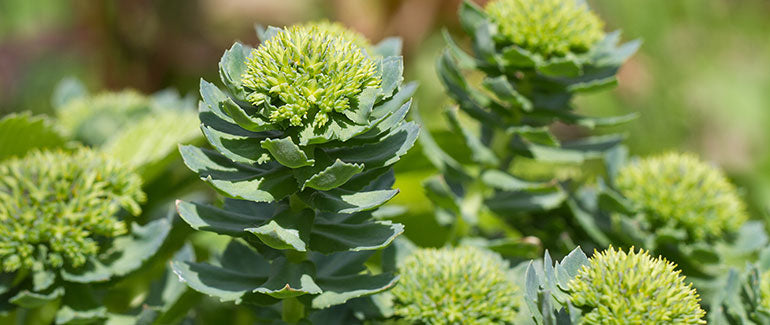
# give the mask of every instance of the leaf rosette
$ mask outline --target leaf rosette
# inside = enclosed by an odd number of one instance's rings
[[[375,46],[360,47],[360,36],[333,24],[320,23],[284,28],[257,29],[263,41],[256,49],[237,43],[224,53],[219,65],[224,90],[204,80],[200,84],[199,116],[203,133],[214,150],[182,145],[180,151],[187,166],[226,197],[222,207],[180,201],[177,206],[181,217],[195,229],[227,235],[235,238],[223,255],[220,265],[182,263],[174,265],[175,271],[192,288],[223,300],[266,304],[299,296],[307,306],[318,309],[343,303],[349,299],[385,290],[395,283],[394,275],[363,273],[363,261],[375,250],[386,246],[404,230],[402,225],[373,219],[371,212],[396,195],[392,165],[413,146],[419,131],[417,124],[404,121],[416,86],[412,84],[402,85],[403,62],[397,52],[401,44],[390,39]],[[247,255],[253,263],[242,266],[229,263],[243,260]],[[340,263],[339,268],[331,266],[332,260]]]
[[[90,149],[80,148],[73,152],[57,151],[32,151],[23,158],[13,158],[0,163],[0,255],[2,262],[0,274],[0,295],[4,309],[16,307],[34,308],[62,298],[63,305],[57,312],[57,323],[107,317],[105,308],[79,300],[92,294],[89,284],[102,283],[123,277],[139,268],[159,249],[170,229],[170,223],[163,218],[142,226],[131,221],[141,212],[140,204],[145,200],[140,177],[124,165]]]

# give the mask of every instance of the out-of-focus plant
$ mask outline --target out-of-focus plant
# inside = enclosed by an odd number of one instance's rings
[[[511,278],[508,264],[498,254],[474,247],[468,246],[455,248],[449,247],[438,249],[424,248],[413,251],[398,267],[401,278],[398,284],[391,292],[393,296],[393,306],[395,317],[416,324],[514,324],[517,314],[519,293],[516,285]]]
[[[770,248],[766,247],[760,253],[757,260],[753,263],[747,263],[743,272],[739,272],[736,268],[731,269],[719,282],[718,291],[712,298],[708,322],[716,324],[770,324]]]
[[[107,310],[99,301],[95,293],[99,286],[105,286],[137,270],[152,257],[163,243],[170,229],[168,219],[159,219],[143,226],[132,221],[141,211],[140,204],[146,199],[141,187],[141,178],[127,166],[102,154],[86,148],[80,148],[72,152],[61,151],[32,151],[23,158],[13,158],[0,163],[0,255],[2,262],[0,273],[0,304],[5,312],[20,307],[27,309],[40,307],[49,304],[58,305],[55,320],[58,324],[108,319]]]
[[[628,252],[611,247],[601,252],[596,252],[589,260],[580,248],[576,248],[560,262],[553,263],[547,251],[541,264],[531,262],[527,268],[525,277],[524,302],[534,322],[540,324],[705,324],[705,312],[699,305],[700,300],[696,291],[676,269],[676,264],[668,261],[661,257],[653,258],[647,251],[630,248]]]
[[[436,218],[441,225],[453,225],[455,239],[468,235],[479,235],[474,226],[491,214],[504,218],[520,231],[545,238],[551,246],[564,239],[564,226],[554,229],[546,224],[554,218],[527,218],[527,223],[511,217],[550,211],[562,207],[567,197],[558,167],[554,168],[543,177],[530,177],[516,165],[529,162],[542,166],[567,162],[574,164],[601,157],[622,140],[620,136],[601,136],[561,141],[552,133],[554,124],[561,123],[590,129],[624,123],[634,116],[594,118],[576,114],[570,101],[575,94],[607,88],[616,84],[616,74],[621,64],[637,50],[639,41],[618,45],[620,32],[604,34],[602,21],[582,1],[568,0],[537,1],[531,0],[495,0],[480,8],[469,1],[462,2],[459,12],[461,25],[471,39],[473,55],[466,54],[446,33],[448,48],[438,61],[439,77],[457,106],[448,108],[445,113],[453,133],[461,137],[470,154],[472,165],[463,165],[440,148],[430,134],[424,133],[421,139],[425,155],[441,172],[441,176],[429,179],[424,185],[428,196],[436,206]],[[568,238],[563,246],[575,246],[571,242],[580,238]],[[479,79],[481,85],[473,85]]]
[[[282,320],[293,323],[307,318],[312,311],[342,304],[351,299],[380,292],[393,286],[398,277],[390,273],[372,274],[363,263],[377,250],[386,246],[404,230],[402,225],[374,219],[372,212],[398,193],[392,188],[394,178],[391,166],[416,142],[419,126],[403,120],[410,107],[414,84],[402,85],[403,59],[398,55],[399,43],[391,40],[368,50],[357,45],[349,31],[310,24],[282,29],[271,27],[258,29],[262,42],[255,50],[238,42],[225,52],[218,66],[225,91],[202,79],[200,87],[199,116],[203,133],[215,150],[189,146],[179,147],[186,165],[225,197],[222,207],[178,200],[178,213],[192,228],[233,237],[217,263],[173,263],[174,272],[191,288],[226,302],[272,305],[282,300]]]
[[[153,181],[163,173],[173,161],[178,160],[177,147],[178,143],[197,143],[200,136],[194,102],[191,97],[181,97],[175,90],[165,90],[148,97],[133,90],[88,94],[84,86],[74,79],[65,79],[60,83],[55,92],[52,101],[57,117],[56,123],[69,137],[85,145],[97,148],[114,158],[124,162],[138,171],[146,182]]]
[[[619,150],[608,162],[609,178],[607,182],[599,182],[598,186],[581,188],[570,205],[581,226],[601,244],[613,243],[627,245],[637,245],[676,261],[688,276],[712,278],[726,271],[725,264],[740,266],[768,242],[762,222],[748,220],[746,209],[738,190],[727,178],[719,168],[703,161],[693,154],[669,153],[628,161],[625,157],[623,150]]]

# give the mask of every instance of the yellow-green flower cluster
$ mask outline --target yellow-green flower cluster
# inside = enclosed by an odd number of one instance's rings
[[[518,300],[516,296],[517,286],[507,278],[508,263],[504,261],[497,254],[473,247],[435,249],[429,248],[417,250],[405,260],[399,269],[401,278],[392,292],[395,297],[395,314],[411,323],[426,324],[501,324],[512,323],[516,315]]]
[[[366,52],[352,41],[316,26],[307,27],[295,26],[281,31],[254,50],[246,63],[247,69],[243,77],[243,85],[252,92],[247,96],[249,101],[260,108],[272,122],[288,121],[291,126],[299,126],[312,122],[314,127],[324,126],[334,113],[340,113],[357,105],[357,97],[365,88],[378,86],[381,81],[376,64]]]
[[[141,189],[141,178],[118,163],[88,149],[82,148],[73,153],[61,151],[45,152],[35,151],[20,159],[16,158],[2,162],[0,166],[0,257],[3,272],[44,267],[59,268],[64,266],[77,267],[84,264],[88,257],[98,254],[100,240],[121,235],[127,233],[127,224],[116,215],[122,209],[135,216],[141,212],[139,204],[146,198]]]
[[[724,234],[736,231],[748,218],[745,206],[736,189],[728,180],[721,170],[700,160],[693,154],[668,153],[658,156],[649,157],[627,165],[620,170],[616,179],[616,186],[623,195],[642,209],[648,221],[654,229],[669,227],[686,231],[690,239],[695,241],[721,238]]]
[[[494,0],[487,4],[485,10],[491,21],[497,25],[499,32],[497,41],[504,44],[514,44],[520,47],[548,58],[554,56],[564,56],[570,53],[584,53],[604,37],[603,22],[582,1],[572,0]]]
[[[644,249],[636,253],[632,247],[628,253],[611,247],[603,252],[595,252],[588,265],[584,265],[575,278],[569,282],[570,302],[584,311],[580,324],[705,324],[703,318],[706,312],[699,306],[699,297],[692,285],[685,283],[685,277],[680,275],[680,271],[675,270],[676,265],[661,258],[652,258]]]
[[[320,32],[335,36],[351,42],[358,47],[367,51],[371,56],[370,47],[371,49],[371,44],[365,36],[355,31],[350,29],[338,22],[332,22],[328,20],[321,20],[319,21],[310,22],[300,25],[304,28],[308,29],[317,28]]]

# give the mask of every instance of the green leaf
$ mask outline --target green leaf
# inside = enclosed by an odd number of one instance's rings
[[[165,240],[172,227],[168,219],[158,219],[143,226],[132,224],[132,231],[130,235],[122,236],[115,239],[110,248],[97,259],[92,259],[80,268],[72,270],[63,270],[61,274],[63,279],[71,282],[86,283],[106,281],[114,277],[122,277],[138,269],[156,253]]]
[[[225,256],[232,260],[240,261],[240,265],[228,265],[223,262],[223,266],[219,267],[204,263],[196,263],[184,261],[171,261],[172,269],[182,282],[186,283],[190,288],[204,294],[217,298],[223,302],[233,302],[237,304],[256,298],[250,293],[267,280],[270,264],[257,253],[233,240],[225,252]]]
[[[328,150],[327,152],[331,157],[335,157],[345,162],[352,163],[363,163],[367,169],[377,168],[391,165],[400,159],[414,144],[418,136],[420,128],[415,122],[407,122],[394,129],[386,136],[382,138],[379,142],[366,144],[359,146],[341,148]]]
[[[66,287],[66,293],[62,301],[62,306],[57,310],[55,324],[77,324],[102,322],[108,317],[107,313],[107,309],[97,298],[91,286],[79,284],[68,284]]]
[[[321,309],[336,305],[342,304],[351,299],[379,293],[389,289],[396,285],[399,277],[391,274],[380,274],[376,275],[362,274],[340,277],[318,279],[318,284],[324,292],[313,298],[311,306],[316,309]]]
[[[499,64],[496,53],[495,43],[492,37],[492,24],[485,22],[476,27],[476,29],[473,34],[473,46],[477,56],[484,60],[488,64],[497,67]]]
[[[240,236],[244,235],[245,229],[265,222],[272,217],[272,213],[268,215],[264,215],[244,214],[226,210],[207,205],[177,200],[176,203],[177,210],[181,218],[191,226],[194,230],[208,231],[223,235],[236,236]]]
[[[470,55],[460,48],[454,40],[446,29],[442,29],[442,35],[445,40],[452,55],[456,58],[458,62],[458,66],[464,69],[473,69],[477,67],[477,63],[475,58]]]
[[[536,182],[532,182],[519,179],[503,171],[493,169],[483,171],[481,175],[481,181],[486,185],[493,188],[505,191],[536,190],[554,186],[550,183]]]
[[[507,47],[502,50],[502,58],[506,66],[510,66],[518,68],[530,68],[536,66],[540,60],[537,56],[530,52],[516,45],[512,45]]]
[[[468,115],[482,123],[492,126],[502,126],[503,119],[495,112],[489,111],[486,107],[495,107],[486,97],[484,102],[480,102],[483,97],[478,91],[471,90],[448,50],[446,50],[438,61],[437,70],[440,79],[446,88],[448,93]]]
[[[271,272],[267,281],[259,287],[254,289],[253,292],[265,294],[280,299],[295,297],[307,294],[319,294],[323,290],[313,281],[314,267],[312,263],[307,261],[297,264],[289,262],[285,259],[281,258],[274,261],[271,267]]]
[[[251,48],[236,41],[230,49],[225,51],[219,63],[219,73],[221,79],[225,85],[235,97],[242,101],[246,101],[247,92],[243,89],[242,76],[246,70],[246,59],[250,56]]]
[[[585,232],[595,241],[601,246],[605,247],[611,244],[610,240],[600,228],[597,224],[594,214],[586,211],[572,198],[568,198],[567,203],[573,215]]]
[[[446,210],[455,216],[460,215],[461,211],[460,204],[460,199],[453,193],[444,179],[440,176],[436,175],[425,180],[422,185],[425,190],[425,194],[432,203],[438,208]],[[438,220],[442,224],[448,224],[454,220]]]
[[[360,173],[364,170],[364,166],[361,164],[354,164],[346,163],[337,158],[332,164],[320,171],[313,174],[303,182],[301,188],[303,189],[306,187],[324,191],[336,188],[344,184],[354,176]]]
[[[30,112],[19,113],[21,114],[14,113],[0,118],[0,161],[13,157],[22,157],[28,152],[34,149],[56,148],[61,147],[66,143],[66,139],[56,127],[44,116],[32,116]]]
[[[400,56],[402,51],[403,43],[400,37],[389,37],[384,39],[374,46],[372,54],[384,57],[396,56]]]
[[[382,80],[381,84],[382,94],[388,97],[392,94],[403,81],[403,58],[399,56],[391,56],[383,59],[381,63],[380,71],[382,74]]]
[[[357,223],[334,223],[318,219],[313,226],[310,239],[313,251],[320,252],[326,254],[342,251],[353,251],[376,250],[387,246],[398,236],[404,231],[403,225],[397,223],[395,224],[389,221],[381,221]]]
[[[523,139],[531,143],[543,145],[553,147],[558,147],[560,144],[558,140],[550,131],[547,127],[516,126],[506,129],[506,132],[510,134],[514,134],[519,136]]]
[[[388,119],[389,120],[396,119],[398,123],[404,120],[393,116],[398,116],[397,111],[401,108],[403,108],[404,103],[409,102],[412,96],[416,91],[419,85],[415,82],[411,82],[401,86],[398,91],[390,98],[385,101],[380,103],[373,108],[371,115],[372,118],[378,119],[387,115],[393,113]],[[386,128],[378,128],[381,130],[386,130],[397,124],[392,121],[388,122],[383,121],[382,123],[387,123],[391,125]],[[379,127],[378,123],[375,127]]]
[[[264,225],[257,227],[244,230],[255,235],[265,244],[275,249],[284,250],[292,249],[293,250],[303,252],[307,251],[307,244],[309,241],[310,232],[315,214],[312,210],[304,209],[298,213],[287,209],[279,213]]]
[[[232,99],[228,98],[219,102],[218,105],[221,111],[226,112],[231,117],[234,122],[244,129],[255,132],[267,131],[276,129],[276,124],[269,122],[261,117],[250,115],[244,111],[242,107],[236,104]]]
[[[456,107],[450,107],[445,110],[445,114],[454,133],[462,135],[465,141],[465,145],[471,150],[472,155],[472,159],[476,162],[485,166],[496,166],[499,164],[499,160],[493,151],[482,142],[480,138],[471,132],[470,128],[461,125],[459,119]]]
[[[488,21],[487,17],[483,10],[479,6],[468,0],[464,0],[460,6],[458,15],[462,27],[466,34],[473,35],[477,28]]]
[[[356,192],[338,189],[327,191],[304,191],[300,194],[309,205],[319,210],[342,213],[352,213],[370,210],[378,207],[390,200],[398,193],[398,190],[380,190],[364,192]]]
[[[201,125],[201,129],[210,144],[221,154],[233,161],[246,164],[258,164],[263,163],[269,152],[260,146],[260,142],[266,138],[264,136],[250,135],[235,135],[219,131],[206,125]]]
[[[547,211],[558,207],[566,200],[567,196],[564,192],[558,189],[554,189],[546,191],[530,192],[525,191],[509,192],[503,192],[497,193],[493,196],[484,202],[492,211],[502,215],[513,215],[527,212],[538,211]]]
[[[202,180],[208,183],[221,192],[233,198],[259,202],[270,202],[282,199],[297,190],[297,184],[294,180],[290,169],[269,164],[264,168],[236,163],[228,159],[217,152],[192,146],[183,146],[179,149],[185,164],[192,170],[198,173]]]
[[[23,290],[18,293],[9,299],[9,302],[25,308],[34,308],[42,306],[50,302],[58,299],[64,295],[65,291],[64,287],[57,287],[45,292],[34,292],[27,290]]]
[[[423,154],[433,166],[437,168],[442,173],[453,179],[468,181],[472,179],[469,174],[461,164],[441,149],[428,131],[422,133],[419,139],[422,148]],[[412,116],[413,120],[420,125],[425,125],[422,121],[417,107],[415,106]]]
[[[539,66],[537,68],[540,73],[546,76],[557,78],[564,77],[569,78],[578,76],[582,73],[582,69],[581,65],[572,58],[557,58],[545,62]]]
[[[268,150],[273,157],[281,164],[290,168],[297,168],[305,166],[310,166],[314,164],[315,160],[309,159],[307,155],[300,147],[296,145],[290,137],[278,139],[266,139],[261,142],[262,148]]]
[[[492,78],[485,78],[482,83],[484,87],[494,93],[499,99],[512,104],[515,107],[523,110],[529,112],[533,110],[533,105],[531,101],[514,89],[511,82],[504,76],[500,76]]]
[[[358,96],[358,109],[354,110],[344,110],[343,114],[356,124],[363,125],[368,123],[371,113],[375,103],[382,92],[381,88],[374,88],[370,87],[364,89]]]
[[[229,99],[228,96],[213,84],[201,78],[199,87],[201,98],[210,111],[220,119],[231,124],[235,124],[235,121],[226,113],[220,108],[220,102],[223,102]]]
[[[566,286],[569,281],[575,277],[584,265],[588,265],[589,261],[587,257],[580,247],[578,247],[573,250],[559,262],[557,266],[561,268],[565,273],[562,273],[559,278],[559,283],[566,291]]]

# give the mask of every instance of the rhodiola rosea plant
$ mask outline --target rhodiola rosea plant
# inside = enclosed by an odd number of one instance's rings
[[[410,107],[414,84],[402,85],[403,62],[398,53],[398,43],[391,41],[376,46],[366,43],[359,35],[330,23],[260,29],[261,43],[256,49],[237,43],[224,53],[219,65],[222,88],[201,79],[199,113],[203,133],[214,150],[184,145],[179,149],[187,166],[225,197],[221,206],[182,201],[177,202],[178,213],[194,229],[228,236],[232,239],[217,263],[173,263],[174,272],[191,288],[225,302],[272,306],[279,302],[283,321],[292,323],[307,320],[313,311],[344,303],[351,299],[377,293],[392,287],[398,278],[394,274],[369,272],[364,264],[375,251],[386,246],[404,230],[402,225],[375,219],[376,209],[396,195],[392,166],[416,141],[419,129],[415,123],[403,121]]]
[[[471,160],[465,164],[446,153],[427,132],[421,137],[424,153],[440,171],[440,176],[425,181],[426,192],[436,206],[436,216],[440,224],[453,225],[454,239],[477,235],[498,236],[499,229],[478,229],[479,220],[491,215],[508,222],[520,233],[541,237],[549,247],[568,247],[567,243],[582,240],[576,233],[564,232],[563,218],[554,218],[562,213],[570,191],[569,180],[558,175],[559,164],[580,164],[588,160],[600,158],[623,139],[618,136],[599,136],[575,139],[561,139],[554,135],[554,129],[566,125],[591,129],[625,122],[634,116],[596,118],[579,115],[574,109],[571,99],[578,94],[607,88],[617,84],[616,74],[620,66],[635,52],[639,45],[636,41],[619,45],[620,32],[605,34],[602,22],[583,1],[563,0],[496,0],[488,2],[483,9],[469,1],[463,1],[459,10],[459,19],[464,32],[470,36],[473,54],[468,54],[445,32],[448,47],[438,60],[437,66],[439,77],[456,106],[447,108],[444,112],[451,131],[467,147]],[[549,170],[544,175],[534,175],[530,171],[537,168]],[[500,251],[505,242],[497,241],[488,243]],[[565,245],[558,245],[566,237]],[[481,79],[480,85],[472,81]]]

